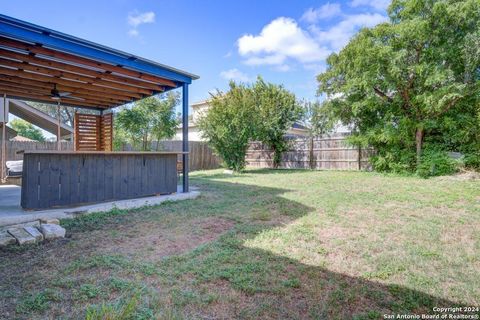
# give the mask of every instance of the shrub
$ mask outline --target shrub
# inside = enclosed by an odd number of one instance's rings
[[[453,159],[444,151],[432,149],[426,149],[423,153],[421,157],[421,162],[417,169],[417,174],[421,177],[428,178],[426,177],[436,176],[447,175],[455,173],[458,169],[459,162]]]
[[[378,154],[371,157],[370,161],[376,171],[383,172],[390,172],[398,174],[411,174],[415,159],[415,153],[407,151],[402,152],[398,150],[380,152]]]
[[[225,93],[219,92],[212,96],[208,112],[203,115],[198,122],[202,135],[222,158],[226,166],[230,169],[237,171],[243,170],[245,166],[245,157],[249,141],[253,135],[255,114],[253,96],[250,89],[244,85],[231,82],[229,91]]]
[[[480,151],[476,152],[474,152],[466,154],[464,158],[465,167],[477,170],[480,170]]]

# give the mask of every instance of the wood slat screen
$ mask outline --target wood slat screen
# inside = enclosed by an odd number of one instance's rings
[[[112,114],[98,115],[75,113],[74,123],[75,145],[75,151],[112,151],[113,141],[113,118]]]
[[[113,113],[109,113],[104,115],[103,115],[101,119],[101,145],[102,151],[113,151]]]

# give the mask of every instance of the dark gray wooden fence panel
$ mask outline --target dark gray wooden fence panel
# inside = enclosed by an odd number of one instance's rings
[[[81,204],[125,199],[162,194],[173,193],[177,191],[176,154],[145,154],[141,155],[131,154],[120,155],[116,154],[30,154],[26,153],[24,157],[24,163],[22,181],[22,193],[21,206],[26,209],[42,209],[63,206],[73,206]]]

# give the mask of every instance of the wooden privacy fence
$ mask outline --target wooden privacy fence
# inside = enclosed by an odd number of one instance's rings
[[[221,161],[219,157],[215,155],[210,147],[205,142],[193,141],[189,141],[189,171],[201,170],[205,170],[219,168]],[[182,141],[162,141],[160,143],[162,151],[182,151]],[[178,161],[182,161],[181,155],[179,155]],[[156,148],[156,142],[151,144]]]
[[[198,170],[203,170],[219,168],[221,161],[213,152],[205,142],[191,141],[189,143],[189,162],[191,171]],[[20,141],[6,141],[7,149],[7,161],[18,160],[23,160],[23,153],[17,153],[17,151],[34,150],[57,150],[57,142]],[[161,151],[182,151],[182,141],[161,141],[158,150]],[[74,142],[62,142],[62,150],[67,151],[74,150]],[[123,148],[123,151],[135,151],[128,145]],[[152,150],[156,150],[156,142],[152,142]],[[179,156],[179,161],[181,161],[181,156]]]
[[[371,169],[368,160],[369,156],[373,154],[373,148],[362,149],[346,144],[346,135],[334,135],[330,136],[324,136],[317,138],[306,138],[291,140],[289,150],[283,153],[279,168],[319,169],[330,170],[354,170]],[[269,168],[273,167],[273,152],[263,144],[259,142],[251,142],[246,157],[247,166],[252,167]]]
[[[23,160],[23,153],[17,153],[18,151],[33,150],[57,150],[57,142],[49,142],[27,141],[6,141],[6,150],[7,148],[6,157],[6,161]],[[70,151],[73,150],[73,142],[69,142],[61,141],[61,149]],[[1,155],[1,149],[0,152]]]
[[[189,141],[189,171],[201,170],[205,170],[219,168],[221,163],[221,158],[214,154],[212,149],[211,149],[206,142],[196,141]],[[160,141],[157,148],[157,142],[153,141],[151,144],[151,150],[156,151],[173,151],[177,152],[182,151],[182,141]],[[132,151],[134,150],[131,145],[124,145],[122,148],[123,151]],[[182,161],[181,155],[178,156],[178,161]]]

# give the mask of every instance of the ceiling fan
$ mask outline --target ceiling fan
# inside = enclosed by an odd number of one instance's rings
[[[61,92],[57,89],[57,85],[55,83],[54,86],[52,90],[51,91],[51,98],[55,100],[58,100],[64,97],[67,97],[72,94],[69,92]]]
[[[53,100],[59,100],[63,98],[73,99],[78,100],[85,100],[82,98],[71,96],[71,92],[61,92],[57,89],[57,85],[55,83],[54,86],[50,93],[52,94],[50,95]]]

